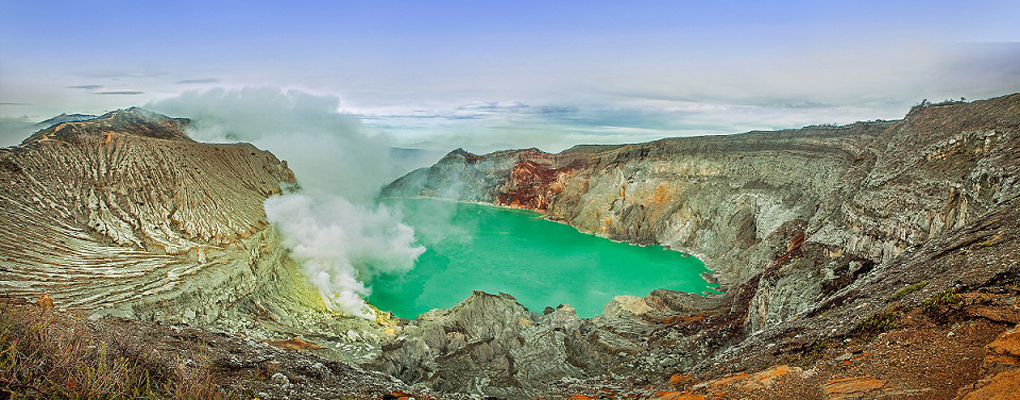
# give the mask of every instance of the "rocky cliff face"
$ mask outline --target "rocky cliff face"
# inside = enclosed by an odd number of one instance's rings
[[[267,221],[262,202],[296,180],[291,171],[276,157],[249,144],[203,144],[192,141],[183,130],[188,122],[134,108],[115,111],[91,120],[63,122],[33,134],[20,146],[0,150],[0,293],[6,296],[34,298],[47,293],[59,307],[92,310],[146,320],[192,323],[256,335],[307,332],[308,318],[330,319],[315,290],[310,289]]]
[[[603,332],[617,331],[642,339],[616,363],[632,366],[631,377],[671,370],[710,370],[727,348],[753,337],[790,338],[791,323],[824,337],[851,327],[853,320],[890,302],[889,281],[904,285],[925,280],[925,274],[943,274],[947,279],[933,279],[925,293],[953,287],[952,278],[971,277],[969,284],[980,286],[997,273],[1014,273],[1015,266],[989,260],[980,275],[959,264],[941,269],[923,268],[911,274],[913,281],[897,278],[911,259],[921,259],[918,248],[977,224],[987,224],[992,213],[1011,208],[1020,191],[1020,93],[990,100],[915,108],[904,119],[715,137],[677,138],[624,146],[581,146],[553,155],[534,149],[475,155],[457,149],[431,168],[419,169],[389,185],[382,194],[395,197],[435,197],[533,209],[585,232],[634,243],[657,243],[692,252],[704,260],[728,289],[720,298],[696,299],[660,290],[643,300],[641,321],[649,326],[624,325],[584,331],[588,341],[604,336]],[[581,369],[591,373],[608,373],[607,364],[593,364]],[[843,316],[842,322],[818,317],[828,312]],[[596,358],[610,351],[595,350],[587,355]]]
[[[635,243],[656,243],[697,253],[728,284],[739,285],[779,263],[783,268],[760,285],[749,324],[751,331],[786,319],[862,274],[862,270],[887,261],[907,248],[960,227],[1020,192],[1017,171],[1020,94],[986,101],[914,109],[904,120],[716,137],[678,138],[633,145],[577,147],[554,155],[532,149],[479,156],[456,150],[431,168],[417,170],[387,186],[383,196],[436,197],[532,209],[586,232]],[[796,248],[797,257],[778,257]]]

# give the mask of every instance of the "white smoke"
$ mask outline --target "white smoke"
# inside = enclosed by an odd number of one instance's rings
[[[348,314],[373,319],[374,313],[362,299],[371,293],[363,282],[379,274],[407,272],[425,249],[415,243],[413,230],[401,222],[400,215],[372,201],[380,187],[396,177],[389,163],[389,149],[383,137],[365,134],[357,117],[339,113],[339,98],[276,88],[245,88],[228,90],[220,89],[202,92],[188,92],[176,97],[157,101],[146,106],[155,111],[192,118],[189,135],[200,141],[249,141],[287,161],[296,174],[301,189],[297,192],[266,199],[266,215],[283,236],[283,242],[329,307]]]
[[[414,244],[414,231],[409,227],[399,222],[399,218],[384,207],[372,209],[357,205],[339,197],[332,197],[324,200],[301,194],[292,194],[267,199],[265,205],[268,217],[284,235],[284,245],[291,250],[293,257],[302,264],[304,273],[319,290],[328,305],[352,315],[374,318],[374,312],[361,299],[371,293],[362,282],[380,273],[403,272],[412,267],[415,260],[425,249]]]

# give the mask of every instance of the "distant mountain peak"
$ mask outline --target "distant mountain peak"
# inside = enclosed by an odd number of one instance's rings
[[[43,129],[65,122],[83,121],[98,118],[94,115],[82,114],[71,114],[63,113],[61,114],[35,124],[38,129]]]
[[[55,122],[48,125],[25,140],[23,145],[46,140],[56,140],[69,141],[80,135],[105,135],[114,133],[163,139],[192,141],[184,131],[191,121],[185,118],[173,118],[137,107],[129,107],[108,112],[100,116],[94,116],[79,114],[63,114],[42,122],[38,125],[51,121]]]

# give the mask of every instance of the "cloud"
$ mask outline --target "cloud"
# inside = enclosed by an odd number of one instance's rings
[[[511,101],[479,101],[424,111],[379,113],[367,112],[365,123],[398,135],[403,146],[450,150],[459,147],[478,152],[512,148],[537,147],[547,151],[559,151],[581,143],[606,144],[641,142],[667,137],[730,134],[756,130],[779,130],[826,123],[844,124],[862,120],[902,118],[912,105],[925,98],[934,101],[959,98],[982,99],[1020,91],[1020,43],[965,43],[945,44],[912,42],[908,43],[835,44],[787,52],[749,52],[743,61],[725,55],[682,63],[671,61],[635,64],[624,73],[601,67],[596,72],[579,65],[575,75],[586,82],[571,82],[572,77],[563,78],[573,88],[549,87],[550,94]]]
[[[95,94],[100,95],[141,95],[146,92],[134,90],[118,90],[116,91],[107,91],[95,92]]]
[[[143,67],[135,69],[120,69],[94,68],[69,72],[72,74],[80,77],[110,79],[114,80],[134,78],[154,78],[165,77],[171,74],[168,71],[156,68],[151,68]]]
[[[86,84],[84,85],[79,85],[67,86],[67,88],[73,89],[77,89],[94,90],[99,89],[103,87],[103,85],[93,84]]]
[[[492,102],[474,102],[459,106],[446,116],[452,119],[479,118],[490,116],[509,115],[553,115],[572,114],[578,112],[580,108],[573,106],[532,106],[519,101],[494,101]]]
[[[876,43],[833,43],[800,47],[792,51],[750,51],[740,59],[724,54],[680,62],[665,57],[661,62],[636,62],[624,71],[601,64],[581,65],[539,95],[524,93],[514,101],[491,101],[459,102],[428,110],[366,112],[365,124],[397,134],[403,146],[450,150],[459,146],[478,153],[497,149],[537,147],[547,151],[558,151],[580,143],[617,143],[640,142],[666,137],[729,134],[758,130],[778,130],[827,123],[843,124],[863,120],[902,118],[912,105],[925,98],[935,101],[953,98],[983,99],[1020,91],[1020,43],[940,43],[903,41]],[[481,90],[470,94],[508,98]]]
[[[357,116],[339,113],[339,98],[271,87],[249,88],[227,90],[223,89],[186,92],[177,97],[155,101],[145,106],[152,110],[193,119],[188,133],[196,140],[220,142],[248,141],[286,160],[295,173],[301,189],[297,192],[267,199],[265,205],[268,218],[282,235],[284,244],[309,280],[316,286],[327,305],[350,315],[371,318],[375,315],[362,299],[371,293],[364,282],[380,274],[400,273],[413,268],[415,259],[426,250],[415,243],[413,230],[401,222],[399,214],[373,202],[378,190],[404,172],[392,169],[391,149],[384,137],[367,135]]]
[[[246,87],[239,89],[214,89],[206,91],[188,91],[176,97],[155,101],[146,106],[156,111],[192,118],[193,122],[190,133],[196,140],[233,142],[249,141],[287,160],[306,190],[320,191],[326,194],[342,195],[350,200],[365,203],[371,202],[379,188],[397,177],[386,166],[389,162],[389,145],[384,137],[368,135],[363,129],[361,119],[357,116],[339,112],[339,98],[332,96],[321,96],[295,90],[285,90],[275,87]]]
[[[202,78],[198,79],[187,79],[181,80],[174,82],[177,84],[198,84],[217,83],[221,82],[221,79],[215,78]]]
[[[393,113],[366,116],[364,122],[377,129],[393,132],[399,140],[397,145],[447,151],[460,147],[475,152],[486,152],[511,148],[537,147],[545,151],[556,152],[581,144],[612,144],[642,142],[668,137],[730,134],[758,130],[778,130],[822,123],[848,123],[860,120],[899,118],[915,100],[899,102],[879,100],[864,104],[842,104],[779,98],[755,104],[735,102],[687,100],[683,97],[669,98],[639,91],[615,92],[610,100],[600,100],[585,104],[555,104],[533,105],[522,102],[475,102],[443,110],[411,111],[405,114]],[[887,111],[899,107],[904,110],[896,112]]]
[[[0,102],[0,106],[26,106],[33,105],[32,103],[18,102]]]
[[[477,110],[490,111],[513,112],[529,109],[531,107],[519,101],[495,101],[493,102],[475,102],[464,105],[457,108],[459,110]]]

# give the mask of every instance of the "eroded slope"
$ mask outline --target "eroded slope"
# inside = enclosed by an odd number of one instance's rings
[[[20,146],[0,150],[0,292],[7,296],[33,299],[45,293],[60,307],[100,311],[136,318],[210,325],[253,334],[260,330],[285,331],[301,313],[324,311],[323,303],[300,275],[266,219],[262,201],[294,182],[293,173],[276,157],[249,144],[200,144],[189,139],[183,129],[187,122],[134,108],[115,111],[91,120],[60,123],[32,135]]]

